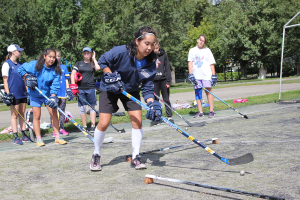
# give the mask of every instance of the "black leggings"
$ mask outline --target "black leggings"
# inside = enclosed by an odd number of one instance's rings
[[[68,99],[58,98],[58,107],[64,112],[65,112],[66,104],[66,100]],[[59,113],[59,121],[60,129],[64,129],[64,125],[65,117],[62,113]],[[52,127],[52,119],[50,115],[50,121]]]
[[[170,93],[169,92],[169,88],[166,88],[166,80],[161,80],[159,81],[154,81],[154,91],[156,95],[160,96],[160,90],[161,92],[163,101],[169,105],[170,107],[171,105],[169,98]],[[167,117],[172,117],[172,111],[169,107],[165,106],[166,110],[166,113]],[[159,101],[156,97],[154,98]]]

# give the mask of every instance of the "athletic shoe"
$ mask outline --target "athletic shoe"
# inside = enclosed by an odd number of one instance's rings
[[[53,131],[52,137],[56,138],[55,137],[55,132]]]
[[[174,120],[172,118],[168,118],[168,122],[169,121],[174,124],[175,124]]]
[[[91,171],[101,171],[102,169],[100,163],[100,158],[102,157],[97,154],[93,154],[92,156],[91,163],[90,167]]]
[[[23,136],[22,139],[23,142],[30,142],[30,140],[25,136]]]
[[[56,140],[55,138],[55,144],[61,144],[62,145],[67,144],[67,142],[61,138],[57,138]]]
[[[159,122],[157,121],[151,121],[150,127],[154,126],[159,125]]]
[[[37,145],[38,147],[45,146],[44,141],[43,143],[42,139],[38,139],[37,141]]]
[[[195,118],[204,116],[204,113],[199,112],[193,117]]]
[[[141,160],[141,156],[139,155],[138,154],[134,160],[133,158],[131,162],[132,166],[135,166],[135,169],[147,169],[146,165]]]
[[[209,116],[208,114],[208,118],[210,118],[214,117],[214,111],[210,111]]]
[[[68,136],[70,134],[68,132],[63,129],[61,129],[60,131],[60,135],[61,134],[65,136]]]
[[[88,128],[88,131],[92,133],[95,132],[95,126],[94,126],[90,128]]]
[[[23,145],[23,143],[20,139],[19,137],[18,137],[14,139],[14,144]]]

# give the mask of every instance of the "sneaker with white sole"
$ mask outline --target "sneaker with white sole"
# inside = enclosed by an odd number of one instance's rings
[[[16,137],[14,140],[14,144],[23,145],[23,143],[19,137]]]
[[[55,144],[59,144],[62,145],[67,144],[67,142],[61,138],[57,138],[56,140],[55,138]]]
[[[131,165],[135,167],[135,169],[147,169],[146,164],[141,161],[141,157],[140,155],[136,155],[136,158],[132,159],[131,161]]]
[[[213,118],[214,116],[214,111],[210,111],[209,116],[208,114],[208,118]]]
[[[45,144],[42,139],[38,139],[37,141],[37,145],[38,147],[45,146]]]
[[[97,154],[93,154],[92,157],[90,167],[91,171],[101,171],[102,169],[100,164],[100,160],[101,156]]]
[[[204,113],[199,112],[193,117],[195,118],[204,116]]]

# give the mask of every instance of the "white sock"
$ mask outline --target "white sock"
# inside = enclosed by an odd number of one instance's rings
[[[96,128],[98,127],[95,128],[94,137],[94,154],[96,154],[100,155],[101,146],[102,146],[105,136],[106,131],[100,131]]]
[[[143,133],[143,129],[136,129],[132,128],[132,159],[136,158],[136,155],[138,155],[140,150],[142,139]]]

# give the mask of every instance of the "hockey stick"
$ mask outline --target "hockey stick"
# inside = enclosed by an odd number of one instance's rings
[[[162,102],[175,113],[182,119],[191,127],[197,127],[205,125],[206,122],[205,121],[200,123],[192,124],[190,123],[186,120],[177,112],[170,106],[166,103],[157,95],[154,93],[155,97],[161,101]]]
[[[230,108],[234,110],[234,111],[243,116],[243,118],[248,119],[247,115],[244,115],[234,108],[218,97],[211,92],[209,91],[205,88],[201,86],[196,82],[194,82],[194,85],[196,85],[204,89],[204,90],[208,92],[216,98],[226,105]]]
[[[211,149],[203,144],[192,136],[187,133],[174,124],[169,121],[165,118],[161,116],[161,120],[168,124],[168,125],[174,129],[178,132],[182,134],[186,137],[192,141],[196,144],[200,146],[205,150],[213,155],[222,161],[229,165],[239,165],[249,163],[253,161],[254,159],[252,154],[250,153],[243,155],[243,156],[231,159],[229,159],[222,157]],[[134,97],[125,91],[122,91],[122,94],[126,96],[130,99],[132,100],[143,107],[147,110],[151,109],[150,108]]]
[[[271,199],[278,200],[285,199],[283,198],[282,198],[271,196],[255,193],[252,193],[238,190],[213,186],[197,183],[192,182],[188,181],[185,181],[177,179],[165,178],[154,175],[150,175],[146,174],[144,179],[144,183],[147,184],[153,183],[153,179],[178,183],[190,185],[207,188],[209,189],[220,190],[225,192],[229,192],[239,194],[253,196],[259,198]]]
[[[94,141],[94,140],[90,133],[82,127],[76,122],[71,118],[64,112],[58,107],[57,108],[59,112],[60,112],[70,121],[86,136],[92,141]],[[44,94],[43,94],[41,90],[39,90],[36,86],[35,88],[36,90],[49,101],[49,98]]]
[[[18,115],[22,118],[24,122],[28,127],[30,130],[31,128],[33,132],[34,131],[31,127],[26,121],[24,118],[12,104],[11,105],[11,106]],[[32,142],[34,142],[24,131],[23,135],[24,133],[24,136]],[[0,90],[1,94],[4,96],[3,92]]]
[[[91,106],[78,92],[77,94],[81,101],[82,100],[83,101],[91,108],[97,113],[99,113],[96,109]],[[116,128],[110,123],[110,124],[117,132],[121,133],[125,133],[125,132],[124,128],[120,130]]]
[[[139,155],[147,154],[160,151],[164,151],[167,150],[181,147],[186,146],[192,145],[196,143],[189,143],[187,144],[186,144],[175,146],[164,148],[162,148],[154,150],[143,152],[139,153]],[[208,139],[200,142],[204,143],[202,142],[207,142],[211,141],[215,144],[218,144],[218,138],[211,138],[213,139]],[[131,160],[132,155],[127,155],[126,157],[126,161],[128,162],[132,161]]]

